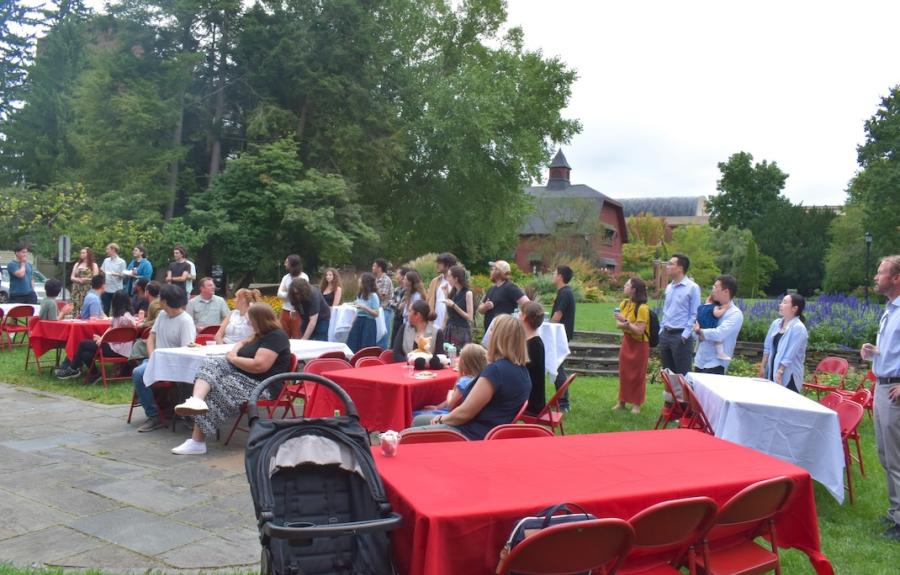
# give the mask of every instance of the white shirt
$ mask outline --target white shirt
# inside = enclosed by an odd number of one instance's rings
[[[872,371],[878,377],[900,377],[900,295],[886,304],[884,313],[879,320],[879,329],[876,344],[879,351],[873,358]]]
[[[288,292],[291,284],[295,278],[289,274],[285,274],[282,279],[277,292],[277,297],[282,300],[282,310],[291,312],[296,310],[291,303],[288,296]],[[308,282],[309,278],[305,272],[301,272],[298,277],[304,279]]]
[[[445,275],[442,275],[436,291],[435,300],[435,312],[436,316],[435,325],[443,328],[446,315],[446,295],[442,286],[449,285],[449,281]]]
[[[704,369],[721,366],[727,370],[730,361],[718,358],[715,349],[715,344],[720,341],[723,345],[723,350],[726,355],[732,356],[743,321],[743,313],[733,301],[720,319],[717,327],[700,330],[704,338],[698,345],[694,361],[694,365],[699,368]]]
[[[101,268],[105,276],[105,284],[104,291],[107,293],[114,293],[123,289],[123,279],[121,275],[126,269],[127,264],[123,258],[116,257],[107,257],[102,263]]]
[[[228,322],[223,339],[225,343],[234,344],[247,338],[254,333],[248,317],[240,314],[240,310],[233,310],[228,317]]]

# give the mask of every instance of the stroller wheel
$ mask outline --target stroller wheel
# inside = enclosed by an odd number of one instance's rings
[[[269,550],[264,547],[261,549],[260,570],[260,575],[273,575],[273,570],[272,563]]]

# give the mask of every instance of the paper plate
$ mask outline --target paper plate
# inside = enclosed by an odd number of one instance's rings
[[[437,377],[437,374],[431,371],[420,371],[422,372],[417,372],[412,376],[416,379],[431,379]]]

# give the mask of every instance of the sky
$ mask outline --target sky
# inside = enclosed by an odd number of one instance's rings
[[[864,122],[875,114],[882,98],[900,81],[900,69],[897,65],[896,23],[900,20],[900,3],[884,1],[693,1],[508,0],[508,23],[523,28],[527,48],[558,57],[579,73],[565,117],[580,119],[584,129],[562,148],[572,168],[572,183],[587,184],[613,198],[708,195],[716,193],[717,164],[740,150],[751,153],[756,161],[776,162],[789,176],[783,193],[795,203],[807,205],[837,205],[845,203],[847,185],[857,170],[856,147],[864,141]]]
[[[900,21],[900,1],[720,0],[618,0],[508,0],[508,25],[523,28],[527,48],[561,60],[579,73],[565,117],[581,120],[584,129],[562,148],[572,169],[572,182],[586,184],[614,198],[715,195],[719,164],[738,151],[750,152],[756,161],[776,162],[789,176],[784,192],[791,201],[808,205],[837,205],[845,203],[847,185],[857,170],[856,147],[864,141],[864,122],[872,116],[892,86],[900,84],[895,25]],[[103,0],[87,0],[87,4],[100,9]]]

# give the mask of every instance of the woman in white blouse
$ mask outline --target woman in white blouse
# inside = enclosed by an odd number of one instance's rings
[[[242,288],[237,291],[235,295],[235,308],[221,323],[218,331],[215,336],[216,343],[221,344],[232,344],[250,337],[253,333],[253,329],[248,320],[247,311],[252,304],[262,301],[260,290]]]

